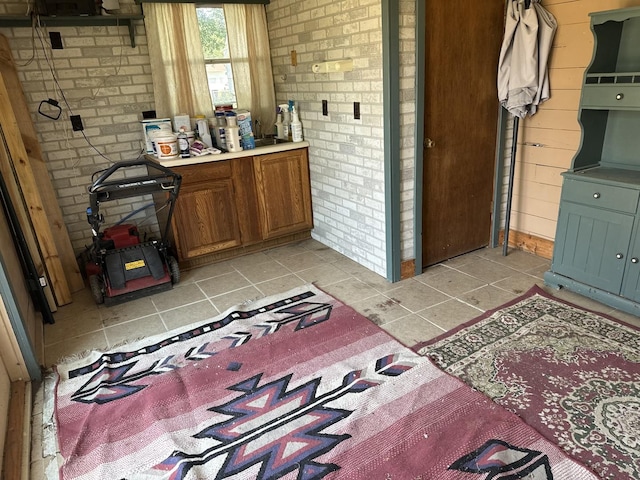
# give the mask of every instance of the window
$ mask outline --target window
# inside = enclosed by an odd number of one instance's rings
[[[237,106],[233,76],[230,57],[224,12],[222,7],[196,7],[197,15],[210,93],[214,108],[219,106],[228,105]]]

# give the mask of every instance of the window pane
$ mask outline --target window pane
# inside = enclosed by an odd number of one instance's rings
[[[211,96],[214,107],[221,105],[231,105],[236,106],[236,99],[232,71],[230,63],[206,64],[206,69]]]
[[[211,97],[214,107],[222,105],[231,105],[236,106],[236,100],[233,77],[230,60],[227,33],[223,9],[219,7],[200,7],[196,9],[207,75]]]

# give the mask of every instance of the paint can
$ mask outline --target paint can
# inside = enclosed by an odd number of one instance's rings
[[[156,155],[159,160],[176,159],[179,155],[177,137],[174,135],[165,135],[155,137]]]

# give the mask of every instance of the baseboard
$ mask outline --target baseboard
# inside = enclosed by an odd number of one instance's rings
[[[553,255],[554,241],[546,239],[529,234],[522,233],[517,231],[510,230],[509,235],[509,245],[523,251],[534,254],[546,259],[551,259]],[[502,245],[504,241],[504,230],[501,230],[499,234],[499,244]]]
[[[412,259],[404,261],[401,264],[401,280],[407,279],[412,277],[415,276],[415,259]]]

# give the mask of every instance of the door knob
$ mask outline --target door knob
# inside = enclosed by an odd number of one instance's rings
[[[426,138],[424,141],[424,147],[427,148],[432,148],[435,146],[435,142],[431,139],[430,138]]]
[[[617,253],[616,256],[617,259],[622,259],[624,257],[622,253]]]

